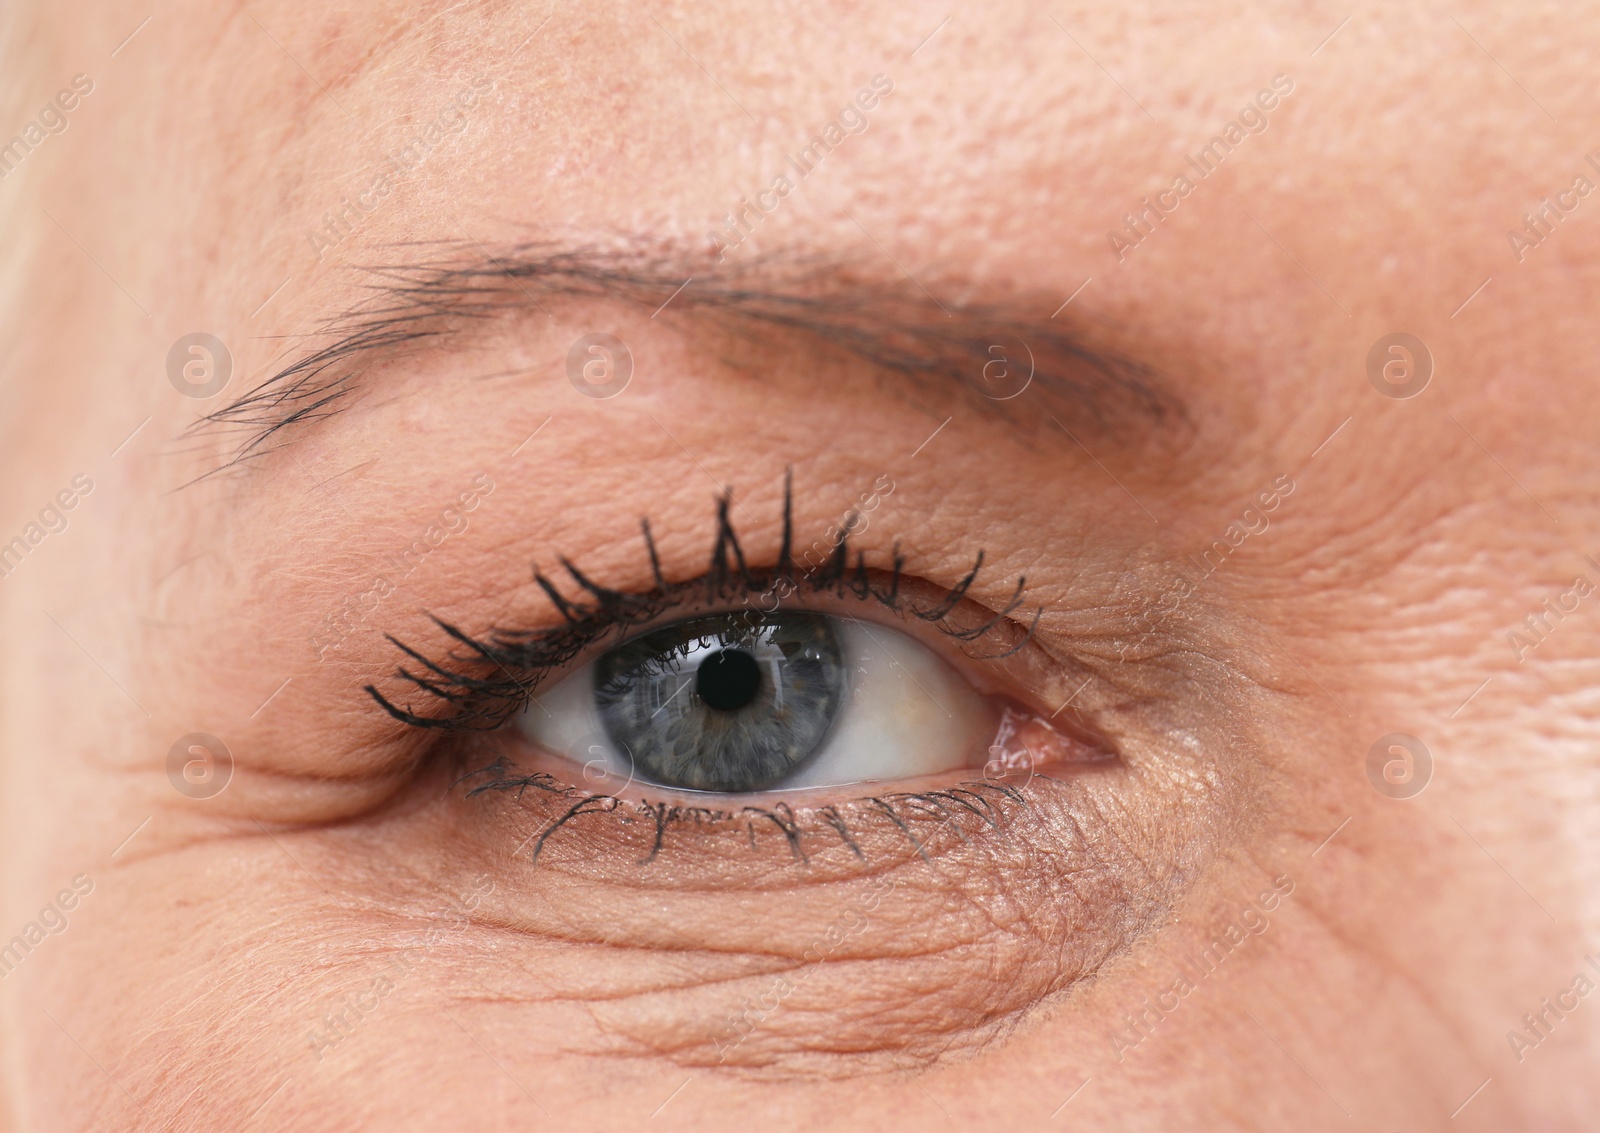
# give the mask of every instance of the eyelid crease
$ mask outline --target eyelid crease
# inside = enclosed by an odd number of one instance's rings
[[[627,594],[596,583],[563,557],[559,561],[579,590],[589,596],[591,605],[568,597],[542,572],[535,570],[535,580],[562,618],[561,625],[537,631],[492,631],[486,641],[432,615],[433,623],[467,651],[438,662],[389,634],[384,636],[424,671],[399,666],[393,677],[456,709],[452,714],[430,717],[394,702],[371,683],[363,689],[389,715],[406,726],[447,731],[487,731],[500,727],[526,704],[542,681],[613,631],[642,627],[693,599],[703,587],[706,602],[729,601],[741,595],[748,610],[750,595],[771,596],[775,604],[800,591],[869,600],[932,624],[937,631],[970,645],[1007,624],[1022,601],[1024,578],[1003,610],[978,627],[942,625],[971,588],[985,559],[981,549],[970,571],[940,601],[926,607],[904,606],[901,583],[905,558],[896,544],[888,589],[874,587],[864,552],[858,550],[851,569],[849,539],[853,523],[845,522],[829,560],[796,576],[788,550],[792,545],[792,477],[785,475],[782,549],[774,569],[751,571],[729,518],[730,489],[717,500],[717,535],[706,576],[676,585],[664,583],[648,521],[640,521],[657,587],[645,594]],[[1003,652],[984,656],[961,651],[974,660],[1001,659],[1015,654],[1031,640],[1044,609],[1040,606],[1022,638]]]

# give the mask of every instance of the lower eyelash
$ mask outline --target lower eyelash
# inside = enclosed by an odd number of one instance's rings
[[[792,476],[785,473],[782,543],[775,567],[751,570],[730,520],[731,490],[718,499],[716,539],[705,578],[678,584],[666,583],[648,520],[640,520],[655,586],[648,594],[629,594],[598,585],[564,557],[558,562],[588,601],[569,599],[551,579],[536,570],[534,579],[563,618],[562,625],[539,631],[494,631],[484,641],[434,616],[434,624],[466,650],[465,655],[452,653],[441,664],[389,634],[386,638],[421,668],[416,673],[402,664],[394,677],[455,709],[446,716],[424,716],[393,702],[370,683],[363,688],[388,714],[408,726],[458,732],[496,729],[524,707],[541,681],[611,633],[645,625],[701,596],[712,604],[772,596],[774,605],[801,591],[854,597],[933,624],[941,632],[970,646],[1008,622],[1022,604],[1026,577],[1022,577],[1007,605],[978,627],[948,625],[947,619],[965,597],[983,565],[984,553],[980,549],[969,572],[934,605],[921,609],[909,604],[900,591],[905,558],[896,543],[886,589],[876,587],[864,553],[858,549],[852,569],[848,540],[855,516],[848,518],[828,562],[796,573],[792,552]],[[1030,641],[1044,610],[1039,607],[1022,639],[999,654],[969,655],[980,660],[1002,659],[1022,649]]]
[[[502,759],[462,776],[457,783],[486,775],[492,778],[467,790],[468,799],[487,792],[515,794],[519,800],[529,788],[574,802],[539,833],[532,846],[529,864],[536,865],[548,842],[579,817],[604,814],[626,823],[647,818],[654,828],[651,849],[637,864],[648,865],[660,856],[673,823],[686,823],[696,827],[744,825],[754,848],[758,823],[771,823],[783,834],[795,864],[810,865],[805,839],[815,836],[848,849],[859,862],[868,860],[840,807],[866,809],[889,820],[923,861],[929,861],[925,839],[918,839],[911,826],[937,813],[941,826],[949,823],[963,843],[970,841],[950,807],[958,807],[981,820],[994,834],[1002,831],[1001,815],[984,791],[997,793],[1003,802],[1024,806],[1030,805],[1019,788],[986,780],[965,782],[942,790],[894,793],[864,797],[848,803],[801,810],[799,816],[786,801],[764,807],[747,805],[734,810],[679,805],[645,800],[635,803],[610,795],[592,794],[564,783],[548,773],[517,774]],[[819,821],[803,827],[801,820],[814,817]]]

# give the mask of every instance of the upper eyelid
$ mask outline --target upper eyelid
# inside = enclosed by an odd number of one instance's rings
[[[727,591],[700,602],[701,579],[675,586],[648,615],[636,621],[614,620],[602,616],[589,626],[581,619],[538,631],[490,630],[487,642],[437,619],[436,624],[475,656],[451,658],[466,667],[476,662],[498,668],[506,675],[500,680],[476,677],[431,659],[392,636],[388,639],[428,672],[425,676],[400,669],[395,676],[437,695],[478,693],[501,703],[498,709],[482,716],[469,696],[445,696],[465,702],[461,715],[437,719],[417,716],[393,704],[371,684],[365,690],[391,715],[410,725],[450,730],[497,726],[534,695],[546,676],[583,664],[604,646],[614,648],[621,642],[606,639],[621,629],[630,639],[682,620],[762,608],[736,603]],[[810,595],[872,603],[902,616],[902,624],[913,619],[925,622],[935,632],[962,642],[961,652],[973,660],[1004,659],[1028,645],[1044,608],[1037,609],[1017,640],[991,654],[973,654],[966,649],[1010,620],[1001,612],[970,627],[943,624],[943,618],[927,618],[927,611],[889,603],[886,591],[875,586],[865,593],[850,589],[813,589]],[[857,616],[827,609],[825,603],[801,602],[766,609],[809,610],[860,622]],[[566,631],[573,635],[553,647],[559,660],[535,659],[532,653]],[[741,596],[773,594],[773,590],[758,581],[757,588]],[[576,614],[581,608],[564,595],[566,608]],[[520,702],[507,685],[520,688]]]
[[[672,585],[666,583],[647,520],[640,522],[656,588],[645,594],[630,594],[601,586],[563,558],[563,567],[580,590],[590,595],[592,605],[580,605],[540,571],[535,578],[564,620],[558,626],[536,631],[491,631],[485,641],[435,617],[438,627],[470,652],[468,657],[450,656],[457,668],[430,659],[418,650],[391,636],[387,639],[424,670],[415,674],[402,665],[393,676],[418,690],[455,705],[455,713],[442,717],[424,716],[397,705],[370,683],[363,688],[391,716],[409,726],[445,730],[482,730],[498,727],[532,698],[536,685],[549,673],[573,664],[584,652],[618,628],[643,630],[666,613],[681,610],[694,588],[705,584],[709,604],[719,600],[728,605],[732,593],[767,594],[783,583],[795,594],[804,583],[812,593],[848,593],[934,624],[947,635],[971,644],[1006,623],[1021,603],[1025,582],[1020,577],[1008,605],[977,626],[947,628],[940,625],[965,597],[984,561],[980,550],[971,570],[932,607],[899,606],[904,559],[896,545],[888,587],[879,589],[861,551],[851,567],[848,529],[843,532],[825,571],[805,572],[797,582],[792,555],[792,497],[790,476],[785,475],[784,536],[774,567],[751,570],[729,518],[730,494],[719,499],[717,538],[705,579]],[[1039,607],[1021,639],[992,658],[1008,657],[1029,643],[1044,609]],[[478,677],[463,668],[473,665],[491,675]]]

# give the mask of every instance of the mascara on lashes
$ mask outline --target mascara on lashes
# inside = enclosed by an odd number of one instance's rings
[[[391,635],[385,637],[421,669],[397,668],[395,677],[452,709],[443,716],[425,716],[393,702],[371,683],[363,687],[385,712],[407,726],[457,732],[492,730],[501,726],[526,704],[540,682],[608,634],[651,623],[666,613],[702,596],[711,604],[770,594],[777,602],[798,592],[849,595],[933,623],[940,632],[970,645],[1003,625],[1022,604],[1026,577],[1020,577],[1010,601],[987,621],[971,628],[942,624],[966,596],[983,564],[985,554],[980,549],[969,572],[936,604],[923,608],[907,604],[900,590],[905,559],[896,543],[886,589],[875,587],[863,551],[857,550],[852,568],[848,540],[852,522],[847,521],[826,564],[796,573],[792,552],[792,474],[785,473],[782,541],[774,568],[751,569],[730,520],[731,489],[717,501],[715,542],[704,579],[670,585],[665,579],[647,518],[640,524],[655,586],[643,594],[630,594],[598,585],[564,557],[558,562],[589,601],[566,597],[552,580],[536,569],[534,579],[563,618],[561,624],[544,630],[492,630],[484,640],[430,614],[435,624],[466,651],[437,662]],[[999,653],[974,656],[981,660],[999,660],[1020,651],[1030,640],[1044,611],[1040,606],[1021,640]]]

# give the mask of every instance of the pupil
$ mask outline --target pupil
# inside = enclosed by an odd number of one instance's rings
[[[720,651],[708,658],[698,667],[695,692],[705,704],[714,709],[731,712],[747,706],[754,700],[761,683],[761,673],[757,662],[751,654],[742,650],[729,649]]]

